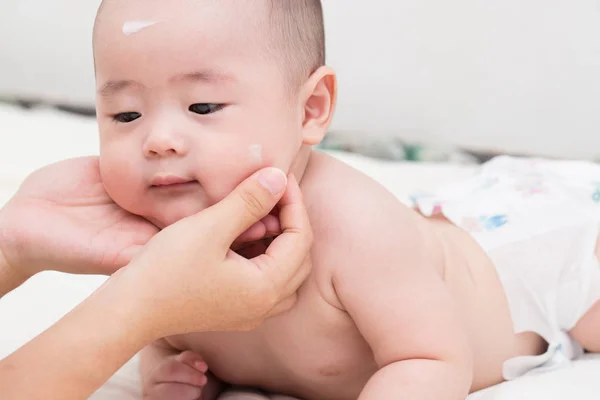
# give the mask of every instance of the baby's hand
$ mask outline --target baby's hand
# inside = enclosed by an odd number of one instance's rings
[[[207,378],[206,374],[208,367],[202,358],[197,353],[190,351],[185,351],[179,354],[167,357],[151,373],[145,383],[143,390],[143,400],[161,400],[165,399],[174,400],[201,400],[203,387],[207,384]]]

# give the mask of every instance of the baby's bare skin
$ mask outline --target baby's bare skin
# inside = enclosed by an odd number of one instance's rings
[[[325,65],[325,40],[320,1],[238,1],[105,1],[95,27],[94,55],[97,87],[97,110],[100,138],[100,169],[104,188],[118,206],[163,228],[218,203],[249,175],[268,165],[300,177],[316,236],[311,255],[315,270],[298,292],[294,308],[252,332],[231,334],[216,333],[169,338],[143,352],[141,369],[146,399],[213,400],[222,389],[206,368],[224,381],[306,399],[432,399],[463,400],[469,392],[501,381],[503,362],[513,356],[542,352],[542,343],[537,336],[514,336],[507,303],[495,271],[487,257],[468,235],[443,220],[427,220],[406,207],[378,184],[349,167],[321,154],[307,157],[328,131],[338,99],[335,72]],[[595,309],[596,317],[579,320],[574,337],[589,349],[596,349],[600,304]],[[278,231],[276,217],[246,232],[245,241],[254,242]],[[125,35],[122,27],[137,20],[159,21],[134,34]],[[367,121],[378,116],[366,115]]]
[[[501,382],[503,361],[518,355],[537,354],[543,352],[543,341],[535,335],[514,335],[507,302],[498,277],[490,261],[479,247],[467,234],[443,220],[428,220],[405,207],[383,188],[357,171],[325,155],[314,153],[301,183],[315,233],[315,243],[312,253],[314,271],[298,292],[297,304],[289,312],[271,319],[255,331],[240,333],[203,333],[167,338],[167,342],[177,350],[191,350],[200,354],[214,374],[227,383],[252,387],[305,399],[357,399],[367,384],[379,371],[407,360],[396,354],[415,354],[412,359],[438,358],[438,353],[429,354],[420,348],[460,348],[460,352],[440,350],[439,359],[451,363],[456,360],[456,370],[467,368],[469,376],[457,375],[464,380],[465,394]],[[443,286],[432,286],[417,273],[410,287],[415,294],[428,293],[424,301],[402,296],[405,291],[403,281],[387,272],[405,268],[423,270],[425,279],[439,280]],[[426,255],[418,265],[402,242],[404,238]],[[438,289],[449,293],[448,300],[456,306],[427,303],[427,298],[436,298]],[[412,324],[401,313],[416,307],[415,315],[433,321],[432,325],[424,326],[419,318]],[[356,229],[351,226],[358,219],[357,210],[361,210],[372,220]],[[362,316],[362,310],[353,308],[355,303],[375,304],[368,310],[369,318]],[[352,279],[350,293],[346,293],[344,279]],[[390,249],[392,254],[381,254],[381,242]],[[450,320],[442,316],[455,311],[456,319]],[[392,258],[399,265],[380,266]],[[432,383],[442,383],[433,373]],[[397,321],[399,329],[392,329]]]

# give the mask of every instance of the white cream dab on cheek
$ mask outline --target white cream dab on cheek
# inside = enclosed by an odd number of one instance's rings
[[[258,145],[253,145],[249,147],[250,153],[252,160],[259,164],[262,164],[263,160],[262,153],[262,146],[257,144]]]
[[[156,24],[158,22],[156,21],[126,21],[123,25],[123,33],[127,36],[137,33],[143,30]]]

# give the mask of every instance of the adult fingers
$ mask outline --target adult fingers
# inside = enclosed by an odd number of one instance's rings
[[[264,254],[252,260],[271,278],[279,291],[287,287],[288,282],[298,286],[310,272],[310,263],[306,262],[313,240],[313,234],[308,216],[302,199],[302,195],[297,182],[294,177],[290,177],[286,191],[279,204],[281,209],[280,214],[280,222],[282,233],[270,245]]]
[[[210,219],[211,229],[213,240],[224,249],[228,249],[239,236],[264,217],[274,208],[284,193],[287,183],[287,178],[283,171],[275,168],[265,168],[244,181],[236,189],[220,202],[199,214],[201,222]]]

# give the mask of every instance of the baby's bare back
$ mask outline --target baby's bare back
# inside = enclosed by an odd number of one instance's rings
[[[331,210],[343,213],[346,208],[343,202],[354,201],[352,196],[325,196],[312,193],[323,186],[323,178],[338,183],[347,180],[361,182],[357,172],[324,156],[318,156],[312,163],[319,163],[319,183],[312,185],[310,167],[302,184],[315,232],[315,246],[312,255],[314,265],[312,274],[299,290],[297,303],[289,312],[266,321],[261,327],[251,332],[235,333],[201,333],[169,338],[168,342],[177,349],[194,351],[202,355],[212,372],[223,381],[235,385],[257,387],[270,392],[285,394],[307,400],[316,399],[348,400],[357,398],[369,379],[377,372],[378,368],[373,352],[349,314],[337,300],[334,287],[335,273],[343,273],[344,267],[333,268],[330,255],[347,250],[343,248],[333,249],[326,245],[333,231],[321,222]],[[502,381],[502,365],[504,361],[517,355],[539,353],[541,344],[538,337],[514,335],[506,300],[497,275],[487,256],[468,235],[444,220],[428,220],[407,209],[407,224],[416,224],[433,263],[423,268],[433,268],[443,280],[456,303],[473,356],[473,391]],[[356,242],[365,242],[365,251],[369,251],[368,241],[377,238],[378,232],[364,232],[364,238]],[[376,202],[379,193],[370,186],[371,201]],[[371,296],[366,290],[356,296]],[[381,187],[381,196],[389,196]],[[354,215],[346,215],[350,224]],[[411,304],[403,304],[398,307],[411,307]],[[330,168],[334,171],[330,174],[324,172]],[[445,332],[439,331],[440,340]],[[318,201],[312,201],[313,196],[318,197]]]

